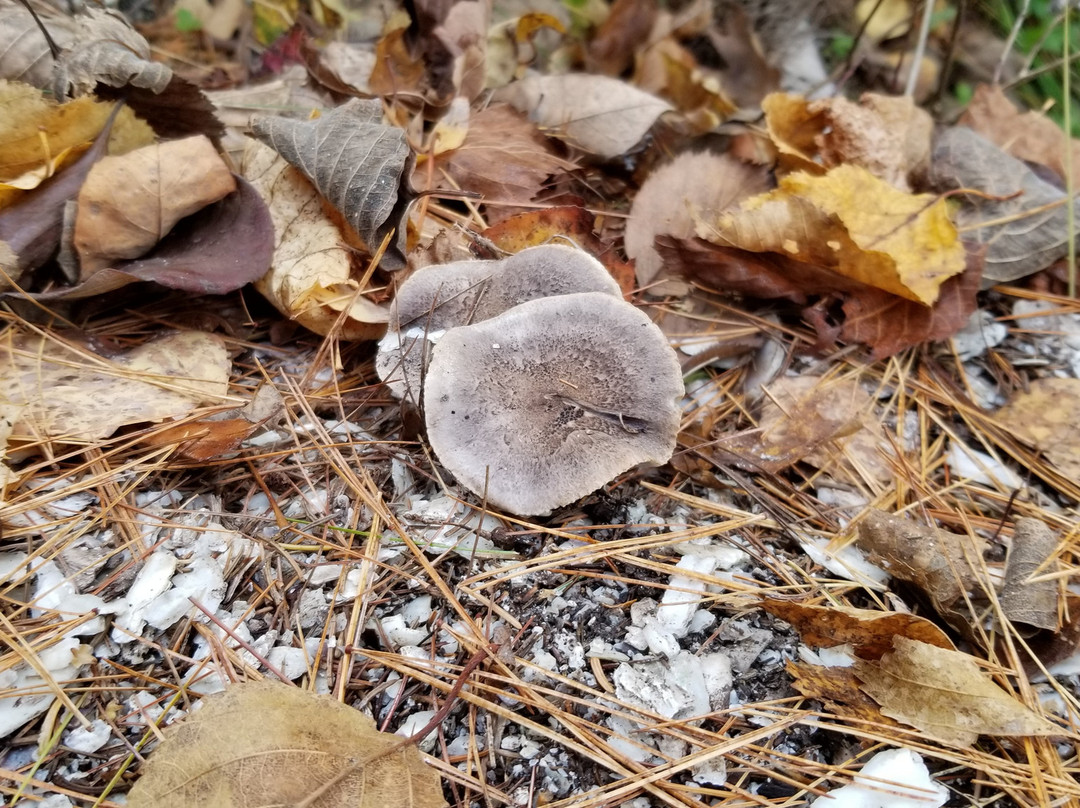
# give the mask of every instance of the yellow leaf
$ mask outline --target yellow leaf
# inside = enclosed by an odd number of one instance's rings
[[[781,253],[797,261],[829,269],[841,275],[928,306],[936,302],[943,281],[964,271],[965,253],[943,199],[930,195],[915,195],[901,192],[859,166],[839,165],[821,177],[798,171],[781,179],[778,189],[746,200],[738,211],[722,215],[716,223],[698,222],[697,235],[719,245],[752,251]]]

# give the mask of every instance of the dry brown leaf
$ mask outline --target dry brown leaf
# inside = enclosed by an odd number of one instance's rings
[[[1045,115],[1034,111],[1021,112],[1006,96],[999,85],[980,84],[976,88],[971,101],[958,123],[971,128],[1009,154],[1021,160],[1046,165],[1064,180],[1066,138],[1060,126]],[[1080,141],[1071,140],[1068,145],[1072,149],[1073,187],[1080,187]]]
[[[872,358],[876,360],[885,358],[927,341],[947,339],[965,326],[978,305],[977,297],[983,272],[985,248],[968,245],[965,272],[945,280],[936,303],[931,307],[869,287],[852,291],[843,303],[844,321],[839,334],[846,341],[861,342],[873,347]]]
[[[746,198],[765,191],[770,187],[768,172],[762,167],[750,166],[731,157],[707,152],[685,152],[670,162],[652,171],[634,199],[626,225],[625,246],[627,255],[634,260],[638,284],[661,296],[676,290],[671,284],[650,285],[659,280],[664,263],[653,243],[657,235],[668,235],[678,238],[686,238],[694,234],[696,213],[711,219]]]
[[[728,97],[718,71],[702,67],[691,51],[670,35],[647,47],[636,61],[634,86],[670,101],[680,112],[690,132],[704,133],[716,128],[731,116],[738,108],[736,101]]]
[[[285,315],[317,333],[326,335],[334,328],[342,312],[346,312],[338,334],[345,340],[377,339],[384,332],[388,316],[387,310],[364,297],[359,285],[361,270],[353,267],[353,252],[345,247],[343,234],[324,208],[318,193],[299,170],[294,168],[269,147],[250,140],[242,162],[242,173],[259,192],[269,208],[276,237],[272,268],[256,284],[256,288]]]
[[[659,5],[652,0],[614,0],[606,19],[599,27],[586,47],[586,61],[589,71],[617,77],[633,64],[636,52],[648,39],[659,11]]]
[[[889,452],[887,443],[878,436],[876,426],[868,416],[873,404],[871,397],[854,379],[826,380],[814,376],[782,377],[769,386],[758,429],[733,436],[721,437],[716,444],[726,460],[748,470],[764,470],[775,472],[801,461],[829,471],[836,479],[886,481],[893,474],[885,456]]]
[[[930,179],[936,189],[943,191],[973,189],[983,193],[970,195],[954,194],[966,202],[954,218],[965,239],[987,245],[983,286],[1015,280],[1042,270],[1066,254],[1068,226],[1064,192],[1039,177],[1023,162],[1007,154],[986,139],[964,127],[950,127],[939,133],[934,142]]]
[[[340,211],[371,252],[377,250],[388,235],[394,233],[380,263],[384,269],[396,270],[405,267],[406,225],[407,211],[412,198],[409,180],[414,159],[402,129],[382,124],[382,101],[353,99],[310,122],[280,117],[256,119],[252,132],[303,173],[326,199]]]
[[[514,82],[495,92],[495,99],[507,102],[520,111],[528,114],[531,120],[576,148],[605,159],[618,157],[633,148],[644,136],[662,114],[672,109],[670,104],[625,82],[599,75],[573,74],[533,76]]]
[[[336,808],[444,808],[439,776],[425,764],[416,748],[392,734],[378,732],[370,717],[333,699],[286,685],[263,681],[233,685],[223,695],[207,698],[204,708],[166,730],[166,738],[150,758],[144,772],[127,797],[130,808],[170,808],[183,805],[240,808],[260,806],[306,804],[313,794],[319,794],[318,806]]]
[[[509,204],[532,201],[550,175],[573,170],[575,164],[554,154],[547,139],[522,115],[507,104],[493,104],[472,115],[463,143],[459,147],[436,157],[436,170],[444,169],[459,188],[481,193],[489,200]],[[421,165],[416,173],[423,174],[426,168]],[[439,187],[450,187],[445,184],[437,183]]]
[[[1005,567],[1004,580],[999,597],[1002,612],[1011,622],[1055,632],[1059,627],[1059,581],[1052,577],[1045,580],[1030,580],[1035,577],[1052,576],[1059,568],[1054,558],[1059,548],[1058,539],[1045,523],[1030,517],[1017,520]]]
[[[778,252],[795,260],[822,267],[858,281],[929,306],[937,300],[942,283],[965,269],[965,251],[949,218],[945,200],[933,196],[904,194],[858,166],[840,165],[821,177],[798,171],[781,179],[778,189],[745,201],[739,210],[720,216],[719,220],[698,222],[697,235],[718,244],[759,252]]]
[[[624,294],[628,295],[634,287],[633,267],[621,260],[612,246],[602,242],[594,233],[595,218],[593,214],[581,207],[562,206],[544,208],[513,216],[485,230],[482,235],[501,249],[514,254],[526,248],[554,241],[568,242],[581,248],[599,260],[617,281]]]
[[[893,648],[893,636],[900,636],[948,649],[954,648],[953,644],[941,629],[925,618],[910,614],[881,612],[841,606],[813,606],[765,597],[759,604],[765,610],[789,623],[798,631],[803,642],[812,646],[828,648],[843,644],[850,644],[855,654],[862,659],[876,660]]]
[[[74,245],[79,256],[81,280],[85,280],[99,270],[113,265],[117,259],[137,258],[155,245],[179,220],[224,197],[236,190],[236,181],[207,137],[196,137],[147,146],[122,156],[102,158],[90,171],[78,195],[79,210],[75,220]]]
[[[933,122],[928,113],[917,107],[912,99],[865,93],[857,104],[840,96],[810,101],[798,95],[775,93],[765,97],[762,105],[769,133],[783,157],[782,163],[790,170],[801,169],[814,173],[843,164],[858,165],[904,192],[911,188],[909,177],[925,170],[930,157]]]
[[[17,337],[9,331],[9,340],[0,349],[0,374],[7,382],[5,393],[8,403],[25,406],[14,433],[18,440],[54,439],[73,443],[102,440],[124,425],[182,417],[202,403],[220,404],[226,397],[231,362],[222,339],[202,332],[183,332],[165,336],[134,349],[120,359],[110,360],[61,341],[32,335]]]
[[[1080,380],[1071,378],[1045,378],[1033,381],[1027,392],[1020,392],[1006,405],[997,412],[995,419],[1012,434],[1042,451],[1050,461],[1064,474],[1074,479],[1080,479],[1080,430],[1076,429],[1080,421]]]
[[[972,656],[898,635],[894,640],[894,649],[876,661],[856,660],[855,671],[862,683],[861,688],[877,702],[885,715],[915,727],[929,737],[947,745],[964,748],[972,746],[980,735],[1015,737],[1065,735],[1064,731],[1047,721],[997,685]]]
[[[828,711],[841,718],[850,718],[883,726],[900,726],[894,720],[883,715],[878,704],[859,688],[860,683],[851,667],[829,667],[787,661],[786,669],[793,679],[792,685],[804,697],[821,701]]]
[[[856,544],[867,553],[870,561],[877,564],[894,576],[919,588],[930,600],[937,612],[954,627],[971,637],[973,617],[966,605],[965,596],[970,597],[975,604],[984,603],[992,585],[983,578],[981,557],[986,548],[985,540],[920,525],[901,517],[871,509],[859,523]]]

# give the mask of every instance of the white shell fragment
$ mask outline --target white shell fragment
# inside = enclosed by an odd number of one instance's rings
[[[531,300],[477,324],[450,329],[435,346],[426,376],[423,403],[430,442],[441,463],[468,489],[486,502],[515,514],[542,515],[584,496],[640,463],[667,463],[674,449],[680,421],[679,401],[684,393],[680,364],[663,334],[639,309],[611,294],[585,293]]]

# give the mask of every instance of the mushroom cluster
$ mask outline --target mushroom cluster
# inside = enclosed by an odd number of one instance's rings
[[[680,364],[662,332],[642,312],[622,299],[619,288],[604,267],[585,252],[567,246],[543,244],[498,261],[465,261],[420,269],[403,283],[392,306],[390,326],[376,357],[376,370],[395,396],[417,403],[423,412],[430,444],[442,465],[464,486],[488,503],[517,515],[544,515],[587,494],[639,463],[662,464],[670,460],[678,432],[683,385]]]

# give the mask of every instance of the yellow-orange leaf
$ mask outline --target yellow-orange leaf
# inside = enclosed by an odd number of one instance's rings
[[[823,267],[852,279],[928,306],[936,302],[943,281],[964,271],[965,253],[942,199],[933,196],[902,193],[859,166],[840,165],[821,177],[799,172],[784,177],[776,190],[748,199],[738,211],[722,215],[715,223],[698,222],[697,235],[715,243],[756,252],[782,253],[797,261]]]

